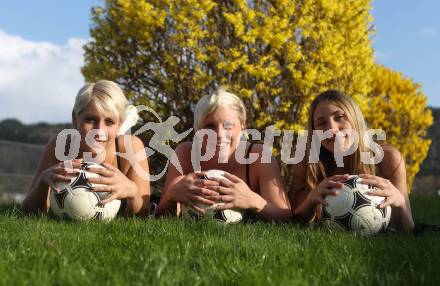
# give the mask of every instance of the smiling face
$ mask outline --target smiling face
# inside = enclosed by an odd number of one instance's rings
[[[326,131],[331,130],[333,135],[332,138],[324,139],[321,144],[325,148],[330,152],[334,152],[335,141],[337,133],[345,129],[353,129],[352,125],[348,119],[347,113],[341,108],[337,105],[329,101],[321,101],[317,106],[313,113],[313,130],[319,130]],[[343,151],[348,150],[351,144],[351,138],[350,133],[344,133],[344,141],[342,145]]]
[[[229,158],[233,154],[240,139],[240,133],[244,128],[244,124],[240,120],[237,111],[227,107],[223,107],[217,109],[206,117],[203,119],[201,129],[207,129],[212,130],[217,134],[216,141],[216,146],[206,146],[206,139],[204,142],[204,147],[215,148],[215,157],[219,156],[220,150],[225,150],[226,154],[223,154]]]
[[[117,114],[107,111],[100,111],[92,101],[83,109],[79,115],[73,117],[73,125],[78,130],[81,135],[80,152],[92,152],[93,155],[101,151],[108,150],[109,146],[114,142],[117,135],[117,132],[120,126],[120,121]],[[93,129],[97,130],[95,134],[92,138],[94,138],[92,146],[86,145],[86,136]]]

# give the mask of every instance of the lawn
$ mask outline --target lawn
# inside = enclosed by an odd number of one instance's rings
[[[435,285],[440,279],[440,233],[427,233],[420,235],[386,234],[370,237],[357,236],[345,233],[329,233],[323,230],[306,228],[293,224],[278,225],[261,223],[236,225],[223,225],[209,221],[191,221],[172,219],[117,219],[109,223],[92,222],[88,223],[61,222],[43,217],[24,217],[11,206],[0,209],[0,285],[147,285],[155,284],[166,285],[335,285],[423,285]],[[412,197],[413,212],[417,221],[440,224],[440,197]]]

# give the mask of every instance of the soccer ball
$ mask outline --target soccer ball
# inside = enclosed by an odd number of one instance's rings
[[[357,176],[351,176],[348,180],[343,182],[344,186],[340,189],[335,190],[339,192],[337,196],[328,195],[325,200],[329,204],[323,208],[321,223],[332,230],[344,230],[362,234],[375,234],[386,229],[389,223],[391,215],[391,207],[389,206],[383,209],[379,208],[380,203],[384,201],[384,197],[371,196],[366,193],[376,188],[372,186],[362,183],[362,179]]]
[[[234,223],[239,223],[243,218],[243,212],[237,209],[215,210],[216,206],[217,207],[225,204],[222,202],[218,202],[213,205],[207,205],[200,203],[197,204],[197,206],[205,210],[205,214],[204,216],[200,214],[191,208],[185,205],[181,204],[182,212],[183,217],[189,217],[197,219],[203,217],[213,219],[227,224]],[[200,179],[205,179],[218,178],[228,180],[228,179],[224,177],[224,171],[212,169],[205,172],[205,176]]]
[[[99,220],[111,220],[116,216],[121,204],[121,200],[114,200],[104,205],[100,202],[110,194],[107,192],[92,192],[93,187],[99,185],[93,185],[86,179],[93,177],[98,177],[100,175],[86,171],[92,166],[103,168],[103,167],[97,164],[83,162],[79,170],[79,174],[71,179],[70,183],[59,183],[58,187],[61,191],[57,193],[53,191],[50,192],[50,209],[58,218],[69,219],[69,220],[82,221],[94,219]]]

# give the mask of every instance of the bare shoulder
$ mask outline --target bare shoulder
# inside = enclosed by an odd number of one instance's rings
[[[146,154],[143,155],[142,153],[144,149],[144,145],[142,141],[139,137],[132,135],[124,135],[122,136],[118,136],[116,142],[118,149],[117,149],[121,154],[116,156],[119,156],[121,165],[117,167],[125,174],[128,174],[129,172],[134,166],[132,165],[133,163],[130,158],[135,158],[135,164],[140,164],[144,169],[148,169],[148,160]],[[143,158],[137,156],[141,153],[141,156],[146,156]]]
[[[126,153],[128,151],[127,150],[136,152],[144,148],[144,144],[142,140],[138,137],[134,135],[125,136],[127,135],[123,136],[119,136],[117,139],[118,149],[119,147],[120,152]],[[127,148],[128,144],[130,144],[132,148],[128,149]]]
[[[32,186],[34,185],[38,178],[42,173],[43,171],[52,166],[60,162],[61,161],[57,159],[56,152],[57,154],[56,148],[57,142],[57,135],[52,135],[54,136],[51,136],[47,143],[39,162],[38,165],[32,184]],[[64,152],[66,148],[66,146],[59,146],[59,150],[64,156]]]
[[[384,145],[382,146],[384,153],[384,157],[382,162],[380,163],[383,164],[385,168],[386,167],[396,167],[403,163],[403,157],[399,151],[394,146],[390,145]]]
[[[405,163],[403,157],[399,151],[394,146],[390,145],[382,145],[383,150],[384,152],[384,156],[382,161],[379,165],[380,173],[385,177],[392,177],[393,175],[394,174],[400,170],[405,170]]]
[[[252,171],[253,165],[256,172],[252,172],[250,177],[254,184],[251,183],[251,188],[258,193],[269,203],[279,208],[286,209],[290,209],[289,204],[283,181],[281,175],[280,165],[274,156],[272,156],[272,150],[268,149],[262,144],[254,144],[250,151],[254,154],[259,154],[259,159],[250,166]],[[288,212],[290,215],[290,210]]]
[[[193,142],[183,142],[177,146],[174,151],[177,159],[181,165],[183,172],[183,174],[185,174],[193,172],[193,167],[191,159],[192,143]]]
[[[307,164],[305,160],[304,158],[304,160],[296,164],[293,164],[291,168],[291,173],[293,178],[298,178],[305,179],[307,175]]]
[[[175,151],[176,155],[180,158],[181,156],[185,158],[190,158],[191,154],[192,146],[192,142],[188,142],[190,141],[186,142],[183,142],[176,147]]]
[[[278,173],[280,172],[278,160],[273,156],[271,150],[266,149],[263,144],[254,144],[251,149],[249,153],[258,154],[258,160],[257,160],[251,165],[253,166],[257,169],[259,174],[264,175],[269,175],[275,173],[273,172]],[[268,152],[267,155],[265,155],[265,152]]]
[[[60,161],[56,158],[56,156],[57,150],[63,154],[64,154],[65,150],[68,149],[66,145],[62,146],[57,146],[57,134],[53,134],[49,139],[43,154],[42,161],[43,161],[50,164],[48,165],[52,165]],[[70,144],[67,141],[66,144]]]
[[[53,149],[54,147],[55,149],[58,134],[55,134],[51,136],[48,141],[46,147],[49,148],[49,147]]]
[[[272,150],[267,149],[263,144],[253,144],[251,147],[250,153],[257,154],[258,154],[258,159],[255,163],[266,165],[265,164],[269,163],[269,162],[263,162],[263,156],[265,152],[269,152],[267,153],[271,155],[270,156],[270,163],[276,163],[277,162],[276,158],[272,155]]]

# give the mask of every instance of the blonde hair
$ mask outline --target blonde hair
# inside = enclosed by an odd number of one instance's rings
[[[119,86],[115,82],[106,80],[100,80],[95,83],[86,83],[77,93],[72,113],[78,117],[88,104],[92,102],[100,112],[104,111],[108,111],[118,115],[121,124],[125,120],[127,113],[126,111],[129,104],[127,99]]]
[[[220,108],[227,107],[237,112],[240,121],[244,126],[246,122],[246,110],[244,104],[241,99],[237,96],[233,94],[228,92],[224,88],[220,88],[211,94],[203,96],[198,102],[195,109],[194,116],[194,131],[201,130],[204,119],[218,109]]]
[[[361,160],[361,152],[371,152],[367,147],[362,139],[367,131],[367,126],[363,115],[357,104],[353,100],[353,99],[341,92],[336,90],[329,90],[322,93],[315,98],[312,103],[309,111],[308,124],[308,141],[306,154],[306,158],[308,158],[310,153],[312,133],[315,128],[313,118],[314,113],[320,102],[327,102],[335,105],[342,109],[346,115],[348,120],[351,125],[353,130],[357,131],[359,135],[359,144],[357,150],[351,155],[349,155],[348,168],[350,174],[358,174],[362,173],[375,174],[375,166],[371,164],[364,164]],[[307,169],[307,175],[306,184],[308,191],[312,191],[320,181],[327,177],[327,172],[330,167],[329,162],[325,160],[330,158],[321,158],[326,156],[321,154],[320,155],[319,163],[309,163]],[[321,153],[325,153],[329,152],[325,148],[321,148]]]

